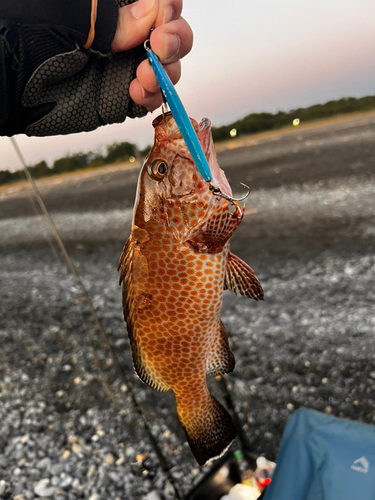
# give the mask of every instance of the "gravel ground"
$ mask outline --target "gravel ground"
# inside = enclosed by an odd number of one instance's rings
[[[133,374],[129,347],[122,317],[121,296],[116,268],[121,247],[129,230],[131,198],[126,198],[121,205],[116,193],[120,182],[131,184],[136,175],[122,172],[108,178],[105,198],[98,195],[105,188],[96,180],[72,182],[59,192],[53,187],[43,189],[56,223],[124,369],[128,383],[122,384],[72,277],[49,250],[43,218],[32,214],[27,192],[4,196],[0,201],[0,339],[0,497],[18,500],[40,498],[67,499],[129,499],[166,500],[175,498],[175,492],[162,469],[131,397],[132,390],[169,462],[173,477],[184,494],[209,468],[199,469],[193,460],[177,420],[173,396],[148,389]],[[253,192],[247,203],[248,214],[232,240],[232,250],[252,266],[263,284],[266,300],[260,304],[225,292],[222,319],[231,333],[230,340],[237,364],[227,381],[245,433],[253,452],[275,459],[282,432],[289,415],[298,407],[307,407],[362,422],[375,423],[375,339],[374,284],[375,280],[374,145],[375,120],[368,120],[287,136],[221,154],[223,166],[234,159],[228,170],[232,185],[239,178],[252,177]],[[209,382],[213,392],[222,400],[219,386],[214,379]],[[69,191],[69,210],[61,209]],[[81,192],[89,207],[83,212]]]

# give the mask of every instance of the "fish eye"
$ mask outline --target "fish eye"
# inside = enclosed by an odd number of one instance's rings
[[[149,166],[148,170],[150,176],[156,180],[162,180],[165,176],[168,170],[167,166],[165,162],[161,160],[156,160]]]

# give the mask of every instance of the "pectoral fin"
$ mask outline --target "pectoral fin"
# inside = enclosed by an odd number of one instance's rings
[[[235,255],[231,253],[229,253],[224,280],[224,288],[229,290],[236,294],[240,294],[256,300],[263,300],[264,298],[262,287],[250,266]]]
[[[209,218],[203,227],[193,237],[189,238],[188,243],[195,251],[205,253],[217,253],[221,252],[228,241],[243,219],[244,213],[244,206],[241,212],[237,203],[236,203],[233,215],[229,212],[225,204],[221,205]]]

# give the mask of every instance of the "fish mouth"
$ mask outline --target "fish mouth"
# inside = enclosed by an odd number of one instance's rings
[[[152,126],[155,128],[159,125],[164,121],[165,122],[170,119],[171,116],[173,118],[172,112],[171,111],[167,111],[169,112],[163,113],[155,118],[152,122]]]

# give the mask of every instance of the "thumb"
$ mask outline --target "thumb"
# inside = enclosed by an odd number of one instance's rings
[[[133,48],[143,43],[148,37],[149,39],[151,29],[156,19],[158,11],[158,0],[140,0],[119,9],[119,14],[117,28],[112,44],[112,49],[114,52],[125,51]]]

